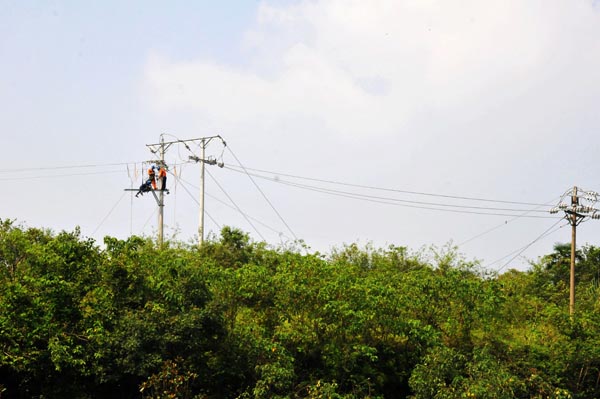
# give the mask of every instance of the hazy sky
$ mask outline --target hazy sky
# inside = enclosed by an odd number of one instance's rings
[[[232,225],[276,245],[293,235],[322,252],[347,243],[407,246],[414,250],[430,245],[460,244],[493,228],[499,227],[459,247],[466,256],[498,270],[513,256],[491,263],[529,244],[559,219],[486,215],[440,211],[415,207],[520,215],[529,210],[545,210],[550,207],[476,201],[375,190],[290,178],[284,174],[414,192],[538,204],[553,203],[572,185],[600,192],[598,159],[600,138],[600,3],[591,0],[385,1],[111,1],[97,2],[0,0],[0,117],[2,136],[0,218],[16,219],[29,226],[71,230],[80,225],[83,234],[101,241],[103,237],[156,233],[156,205],[151,196],[133,198],[122,189],[140,185],[142,162],[154,158],[145,145],[158,142],[162,133],[166,140],[222,135],[231,150],[222,154],[228,167],[238,166],[234,153],[245,167],[273,171],[264,175],[277,181],[254,179],[288,225],[288,229],[246,175],[227,168],[207,167],[206,231],[218,232],[221,225]],[[190,154],[182,145],[173,145],[165,156],[182,180],[173,185],[165,206],[166,233],[187,241],[197,232],[199,165],[186,163]],[[528,260],[550,251],[554,243],[571,239],[566,226],[532,245],[506,267],[524,268]],[[578,229],[578,243],[600,245],[600,222],[588,221]],[[222,146],[213,140],[206,154],[220,157]],[[314,190],[314,186],[337,191],[338,196]],[[359,200],[347,197],[349,192],[370,196]],[[289,185],[288,181],[313,186],[312,190]],[[234,207],[252,217],[254,228]],[[510,208],[518,211],[455,207]],[[551,216],[537,211],[524,216]]]

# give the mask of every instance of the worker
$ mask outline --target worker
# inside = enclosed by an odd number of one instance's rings
[[[137,191],[136,196],[137,197],[140,195],[144,196],[143,195],[143,194],[150,191],[151,189],[151,181],[152,180],[148,179],[139,187],[138,193]]]
[[[158,176],[161,183],[161,191],[169,191],[166,189],[167,179],[167,175],[166,168],[163,164],[161,167],[160,165]]]
[[[155,190],[157,189],[156,182],[156,166],[152,164],[151,168],[148,169],[148,178],[150,181],[153,189]]]

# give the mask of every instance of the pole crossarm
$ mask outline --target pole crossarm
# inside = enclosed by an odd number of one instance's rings
[[[571,189],[567,190],[561,197],[558,204],[549,211],[552,215],[562,211],[565,213],[565,219],[567,219],[571,225],[578,225],[582,222],[591,219],[600,219],[600,209],[596,207],[599,200],[599,194],[594,191],[586,191],[576,186]],[[571,200],[571,204],[567,204],[569,196]]]
[[[165,150],[171,145],[177,143],[184,143],[202,141],[206,143],[203,145],[208,145],[209,142],[213,139],[219,139],[226,145],[225,141],[223,139],[220,135],[213,135],[215,136],[210,136],[198,138],[181,140],[180,139],[171,141],[165,141],[164,144],[166,146]],[[156,151],[152,151],[153,148],[161,146],[162,143],[154,143],[152,144],[147,144],[146,146],[150,148],[153,153]]]
[[[197,156],[189,156],[189,159],[195,161],[196,163],[201,162],[210,165],[216,165],[223,169],[225,163],[217,161],[215,158],[209,156],[207,159],[203,159]]]

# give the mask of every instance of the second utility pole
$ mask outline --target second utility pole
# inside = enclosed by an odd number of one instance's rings
[[[200,184],[199,207],[199,222],[198,233],[199,247],[201,247],[203,243],[204,237],[204,204],[205,176],[205,159],[206,139],[202,137],[201,141],[200,168]]]
[[[590,219],[600,219],[600,210],[594,207],[598,201],[598,193],[579,189],[576,185],[562,195],[559,204],[550,210],[550,213],[555,214],[562,210],[565,213],[564,217],[572,227],[571,236],[570,276],[569,287],[569,312],[572,318],[575,311],[575,280],[576,246],[576,228],[581,222]],[[563,201],[567,196],[571,197],[570,206]],[[585,205],[586,202],[591,205]]]
[[[569,215],[569,222],[572,228],[571,250],[570,267],[570,296],[569,309],[570,315],[573,315],[575,310],[575,272],[576,238],[576,229],[578,222],[577,218],[578,218],[577,210],[579,202],[577,194],[577,186],[574,185],[571,198],[571,206],[574,211]]]
[[[189,159],[200,163],[200,180],[199,209],[198,243],[200,249],[202,246],[204,239],[204,202],[205,192],[205,164],[214,165],[221,167],[223,167],[223,163],[217,161],[214,157],[205,158],[205,152],[206,148],[213,139],[219,139],[225,148],[226,143],[221,136],[217,135],[215,136],[205,137],[194,140],[196,141],[200,141],[200,157],[194,155],[189,157]]]

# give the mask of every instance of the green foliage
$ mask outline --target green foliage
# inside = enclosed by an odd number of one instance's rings
[[[466,261],[451,245],[413,254],[403,247],[393,246],[381,249],[351,245],[332,251],[331,256],[307,253],[305,247],[270,248],[236,229],[224,228],[220,236],[198,249],[173,242],[159,250],[150,239],[135,236],[124,240],[106,237],[101,247],[78,231],[59,233],[21,226],[8,220],[0,221],[0,378],[3,397],[90,398],[136,397],[159,398],[305,398],[600,398],[600,250],[589,245],[578,253],[577,313],[574,318],[568,317],[567,251],[561,245],[526,272],[509,271],[499,276],[482,274],[475,262]]]
[[[190,383],[198,377],[198,375],[189,371],[181,374],[177,361],[167,360],[163,362],[161,369],[158,373],[151,375],[146,381],[141,384],[140,389],[143,398],[148,399],[187,399],[192,398]]]

